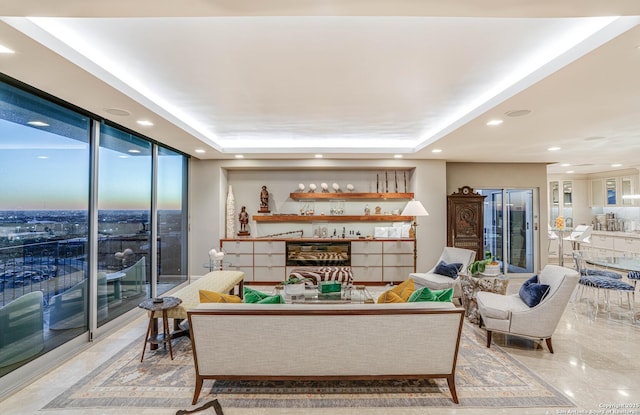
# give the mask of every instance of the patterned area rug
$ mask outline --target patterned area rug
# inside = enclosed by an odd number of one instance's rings
[[[453,403],[445,380],[337,381],[206,381],[197,406],[217,398],[224,408],[282,408],[397,407],[540,407],[573,406],[570,400],[495,345],[488,349],[484,345],[485,338],[472,325],[464,324],[456,374],[457,391],[460,402],[459,406]],[[124,349],[123,353],[102,365],[45,406],[49,410],[64,408],[195,408],[191,405],[194,383],[194,372],[190,341],[183,337],[174,342],[174,360],[163,350],[145,353],[145,362],[139,363],[141,339]]]

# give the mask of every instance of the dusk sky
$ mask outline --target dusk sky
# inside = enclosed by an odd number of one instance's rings
[[[87,209],[88,203],[89,169],[89,143],[54,134],[38,128],[27,127],[0,119],[0,210],[38,210]],[[100,168],[99,209],[150,209],[151,160],[149,156],[137,156],[100,148]],[[159,197],[158,208],[163,209],[181,209],[181,156],[160,156]]]

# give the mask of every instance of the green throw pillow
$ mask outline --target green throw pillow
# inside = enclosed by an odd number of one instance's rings
[[[269,296],[262,299],[257,302],[257,304],[284,304],[285,302],[281,295],[277,295]]]
[[[244,302],[247,303],[257,303],[264,299],[271,296],[270,295],[253,289],[252,289],[245,286],[243,289]]]
[[[452,302],[453,296],[453,288],[444,289],[440,290],[431,290],[427,287],[424,287],[413,292],[411,296],[409,297],[408,302],[432,301],[441,302]]]

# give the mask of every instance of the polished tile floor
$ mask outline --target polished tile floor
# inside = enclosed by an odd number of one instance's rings
[[[310,410],[290,409],[249,409],[225,408],[226,415],[294,414],[370,414],[374,415],[417,414],[584,414],[640,414],[640,323],[632,323],[627,307],[620,307],[616,301],[609,314],[601,311],[594,317],[584,300],[568,306],[553,338],[555,353],[551,354],[537,343],[513,337],[494,335],[495,342],[545,380],[554,386],[576,404],[576,408],[538,408],[524,409],[502,408],[483,409],[471,408],[428,408],[314,409]],[[0,414],[6,415],[25,414],[132,414],[174,414],[178,408],[152,409],[111,408],[92,411],[70,409],[63,411],[39,411],[42,407],[81,378],[136,339],[145,331],[147,322],[146,315],[141,312],[139,317],[123,328],[98,341],[69,361],[11,396],[0,402]],[[509,286],[509,292],[517,292],[519,284],[514,279]],[[626,404],[633,407],[606,412],[613,406]],[[375,294],[384,287],[371,287]]]

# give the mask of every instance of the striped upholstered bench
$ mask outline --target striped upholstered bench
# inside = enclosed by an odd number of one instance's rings
[[[351,267],[330,267],[316,267],[294,268],[289,274],[289,278],[294,277],[302,279],[308,279],[309,284],[317,285],[319,281],[338,281],[343,284],[349,284],[353,282],[353,277]]]

